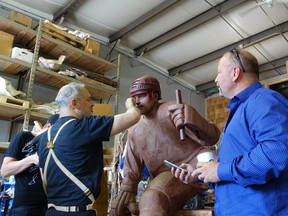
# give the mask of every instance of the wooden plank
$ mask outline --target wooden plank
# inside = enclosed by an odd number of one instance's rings
[[[3,71],[6,73],[12,74],[16,74],[23,70],[24,70],[28,69],[26,67],[15,64],[11,64]]]
[[[59,74],[55,72],[50,71],[46,69],[40,68],[37,69],[40,70],[44,72],[45,73],[37,73],[37,76],[35,76],[35,82],[42,84],[48,85],[52,87],[58,88],[58,89],[72,81],[77,81],[76,79],[69,77],[64,76]],[[116,89],[112,87],[84,77],[80,80],[78,80],[78,82],[80,81],[89,85],[86,86],[92,97],[96,99],[101,99],[109,97],[115,93]]]
[[[0,105],[8,107],[21,109],[25,110],[29,108],[29,101],[27,101],[23,100],[10,97],[4,95],[0,95]]]
[[[80,48],[84,49],[84,46],[74,41],[69,39],[70,38],[67,38],[64,36],[56,32],[51,31],[53,30],[43,29],[43,32],[45,32],[50,35],[54,38],[60,39],[61,40],[67,43],[72,45],[73,46],[82,49]]]
[[[86,77],[82,75],[83,76],[79,76],[77,79],[85,83],[93,84],[93,85],[101,88],[102,89],[109,91],[115,91],[116,89],[111,86],[107,85],[103,83],[101,83],[97,81]]]
[[[201,209],[197,210],[181,210],[177,211],[176,215],[174,216],[214,216],[213,210],[207,209],[209,210],[204,209]]]
[[[17,99],[3,95],[0,95],[0,115],[2,119],[10,120],[24,115],[25,111],[29,108],[29,101],[28,101]]]
[[[87,42],[85,40],[78,37],[63,30],[60,28],[64,28],[60,26],[57,29],[57,25],[50,22],[51,21],[45,20],[43,24],[43,31],[54,36],[55,37],[60,39],[71,44],[74,46],[79,47],[83,47],[85,46]],[[72,44],[76,44],[74,45]]]
[[[9,67],[9,66],[13,64],[4,60],[0,59],[0,70],[1,72],[5,72],[5,69]]]
[[[69,83],[71,81],[64,79],[62,79],[58,77],[56,72],[55,71],[55,76],[43,73],[37,73],[37,76],[35,76],[35,81],[38,83],[50,86],[50,87],[54,87],[58,89],[65,85]]]

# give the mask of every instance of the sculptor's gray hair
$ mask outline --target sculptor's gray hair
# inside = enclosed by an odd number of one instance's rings
[[[62,87],[59,91],[56,97],[55,101],[58,107],[58,108],[68,106],[70,106],[70,101],[73,99],[78,99],[80,95],[81,91],[81,89],[85,88],[85,84],[77,82],[72,82]]]

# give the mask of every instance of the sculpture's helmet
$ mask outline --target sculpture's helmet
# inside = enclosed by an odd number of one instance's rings
[[[135,80],[132,84],[130,88],[130,96],[133,97],[137,95],[138,95],[150,92],[157,92],[158,94],[158,100],[162,99],[161,98],[161,91],[159,81],[155,78],[151,76],[147,75],[145,76],[143,76]]]

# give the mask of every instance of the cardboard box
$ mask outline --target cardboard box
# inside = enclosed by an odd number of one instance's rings
[[[84,50],[87,52],[88,52],[96,56],[99,56],[100,48],[100,43],[99,43],[92,39],[88,39],[87,42],[87,43]]]
[[[68,32],[67,33],[68,29],[59,25],[57,25],[48,20],[45,20],[43,23],[43,31],[48,34],[67,43],[71,44],[71,45],[83,50],[85,45],[86,45],[86,41],[83,39],[72,34]]]
[[[11,58],[12,58],[22,61],[29,63],[32,63],[33,59],[33,53],[26,49],[22,49],[17,47],[15,47],[12,49]]]
[[[112,104],[94,104],[93,109],[93,115],[103,116],[102,115],[108,116],[112,116],[113,114],[113,109]]]
[[[12,49],[13,45],[14,35],[12,35],[3,31],[0,30],[0,45],[1,43],[0,50],[0,54],[7,56],[10,56]]]
[[[11,10],[8,16],[8,20],[9,19],[17,23],[27,27],[30,28],[32,27],[32,18],[23,14],[19,13],[16,13],[12,10]]]

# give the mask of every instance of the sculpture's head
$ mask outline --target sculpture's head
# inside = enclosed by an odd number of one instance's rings
[[[156,92],[158,95],[158,100],[162,99],[161,98],[161,91],[159,81],[155,78],[151,76],[147,75],[145,75],[135,80],[132,84],[130,88],[130,96],[133,97],[138,95],[147,93],[152,92]]]

